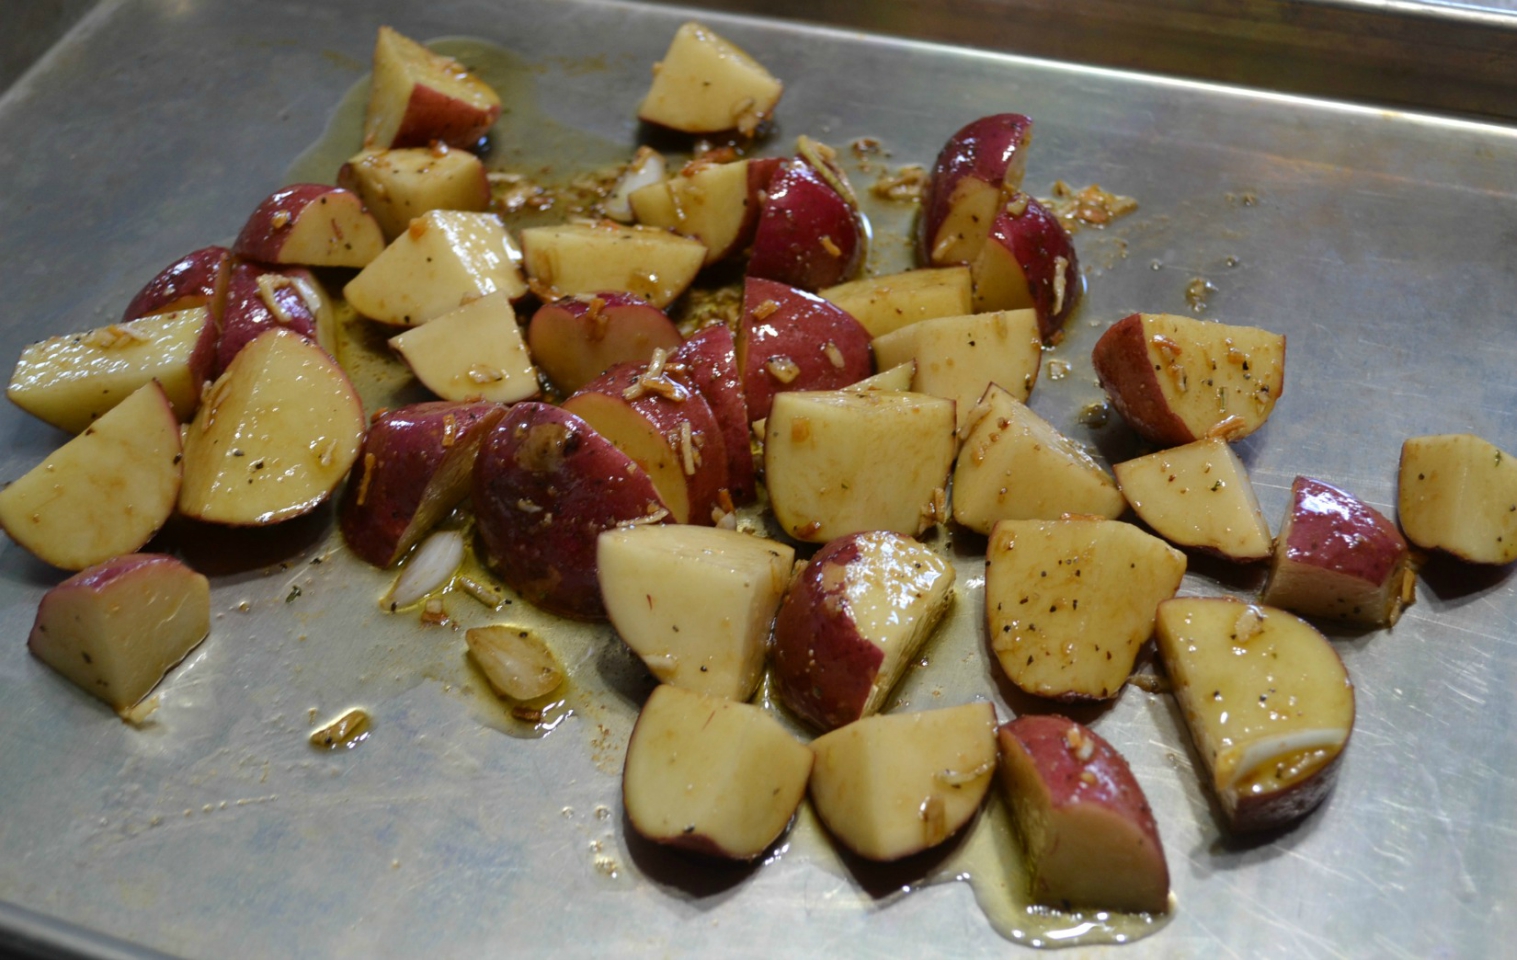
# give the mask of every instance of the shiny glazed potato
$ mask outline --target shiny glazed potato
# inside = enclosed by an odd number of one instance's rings
[[[762,123],[772,116],[784,86],[745,51],[693,20],[680,26],[661,62],[656,64],[653,83],[638,110],[638,119],[691,134],[716,133],[733,130],[750,137]]]
[[[948,139],[937,158],[922,203],[919,221],[919,255],[921,262],[935,266],[973,263],[981,251],[1004,192],[1020,188],[1026,163],[1026,152],[1032,141],[1032,120],[1020,114],[1005,113],[984,117],[967,124]]]
[[[462,149],[474,148],[500,114],[501,104],[496,92],[453,59],[437,54],[385,25],[379,28],[373,55],[373,76],[364,124],[364,148],[426,147],[436,141]]]
[[[852,277],[860,265],[864,249],[863,227],[855,206],[826,177],[805,160],[799,158],[783,163],[766,190],[764,203],[760,211],[747,271],[749,276],[771,280],[804,290],[813,291],[838,284]]]
[[[772,675],[779,697],[792,712],[825,731],[879,711],[911,659],[941,620],[953,598],[954,569],[933,550],[902,534],[880,531],[843,536],[821,548],[791,586],[774,623]]]
[[[1202,550],[1233,561],[1246,562],[1268,558],[1273,550],[1273,541],[1243,463],[1223,439],[1213,437],[1116,464],[1113,469],[1120,489],[1139,517],[1162,537],[1179,546]]]
[[[1227,597],[1170,599],[1159,606],[1156,624],[1158,649],[1192,738],[1204,764],[1206,780],[1234,832],[1279,828],[1305,815],[1325,799],[1333,783],[1355,720],[1355,696],[1352,682],[1332,645],[1308,623],[1284,611]]]
[[[378,223],[356,193],[342,188],[319,184],[296,184],[276,191],[259,204],[243,227],[233,247],[237,256],[269,264],[361,268],[373,260],[385,248],[385,238]]]
[[[1018,191],[1003,194],[1003,203],[992,220],[986,241],[971,266],[977,312],[999,310],[1034,309],[1043,341],[1055,343],[1062,327],[1083,294],[1083,283],[1073,242],[1063,224],[1035,198]]]
[[[27,644],[32,653],[85,691],[102,700],[124,715],[150,692],[163,676],[207,636],[210,625],[208,580],[169,555],[126,554],[81,571],[49,590],[42,598]]]
[[[874,370],[869,334],[854,318],[820,297],[776,281],[749,276],[744,283],[743,312],[736,338],[737,362],[742,377],[749,418],[755,421],[768,417],[775,395],[788,391],[837,389],[867,378]]]
[[[1409,540],[1425,549],[1440,549],[1468,562],[1502,564],[1517,560],[1517,460],[1484,439],[1470,434],[1412,437],[1403,444],[1399,474],[1399,518]]]
[[[974,702],[959,706],[913,713],[869,716],[819,737],[810,745],[816,757],[809,788],[814,808],[829,832],[848,849],[869,860],[892,861],[935,847],[952,836],[973,818],[993,782],[996,765],[995,710],[989,702]]]
[[[1169,873],[1156,823],[1145,795],[1124,758],[1103,738],[1077,722],[1056,715],[1025,715],[998,728],[1001,783],[1009,800],[1031,869],[1033,901],[1060,909],[1083,908],[1130,912],[1162,913],[1169,908]]]
[[[506,410],[495,403],[460,403],[440,401],[412,405],[383,413],[371,422],[339,509],[339,524],[347,545],[364,560],[378,567],[391,567],[470,492],[474,462],[483,439]]]
[[[340,168],[337,178],[339,185],[356,193],[379,224],[388,243],[406,230],[411,220],[433,210],[482,212],[489,208],[490,188],[487,173],[481,160],[470,152],[438,144],[431,147],[385,150],[365,150],[354,156]]]
[[[678,329],[665,313],[638,296],[622,291],[605,291],[560,298],[537,308],[527,328],[527,342],[534,360],[561,393],[570,395],[620,363],[648,363],[656,349],[674,352],[682,343]]]
[[[558,614],[579,619],[604,619],[605,612],[596,577],[596,534],[625,523],[663,523],[670,517],[649,476],[622,452],[572,412],[528,400],[513,406],[487,435],[474,464],[473,501],[485,561],[507,585],[531,603]]]

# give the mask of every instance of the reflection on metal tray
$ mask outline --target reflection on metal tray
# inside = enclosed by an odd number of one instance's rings
[[[50,930],[39,914],[181,956],[466,956],[503,952],[771,955],[1006,955],[966,883],[865,879],[817,845],[796,844],[753,871],[710,871],[628,840],[616,775],[646,677],[603,626],[567,630],[519,603],[496,615],[460,596],[448,609],[463,625],[505,619],[554,633],[576,678],[569,716],[538,738],[511,724],[463,659],[460,635],[377,610],[388,577],[347,558],[321,516],[274,536],[180,536],[173,544],[215,575],[212,637],[170,677],[148,725],[129,728],[25,654],[23,642],[40,594],[59,577],[7,542],[0,554],[0,895],[13,939],[42,936],[106,957],[114,947]],[[1088,351],[1104,327],[1130,310],[1187,312],[1195,279],[1212,285],[1205,314],[1288,334],[1287,389],[1268,427],[1239,444],[1272,524],[1295,474],[1318,475],[1389,510],[1400,441],[1408,435],[1469,430],[1517,449],[1517,348],[1509,308],[1517,299],[1517,136],[1507,129],[713,14],[709,19],[787,82],[769,153],[785,152],[802,132],[836,143],[878,136],[895,163],[929,163],[946,136],[973,116],[1015,108],[1038,123],[1027,183],[1045,196],[1055,178],[1136,196],[1136,214],[1076,237],[1090,292],[1055,358],[1070,371],[1037,387],[1033,408],[1113,459],[1134,449],[1122,425],[1082,427],[1076,413],[1095,396]],[[314,142],[364,70],[380,22],[422,38],[467,34],[501,46],[515,63],[521,116],[548,118],[557,143],[629,152],[639,133],[632,112],[681,11],[588,2],[233,4],[141,2],[104,6],[0,101],[0,288],[8,293],[0,356],[14,357],[30,339],[108,322],[151,273],[186,250],[226,239]],[[1127,755],[1153,803],[1170,859],[1178,908],[1168,927],[1112,956],[1473,957],[1502,955],[1515,935],[1517,726],[1511,721],[1517,591],[1508,574],[1431,564],[1416,604],[1392,631],[1333,635],[1359,690],[1358,726],[1330,801],[1293,830],[1244,843],[1225,837],[1193,770],[1194,758],[1171,700],[1130,687],[1111,709],[1081,714]],[[910,708],[986,695],[1011,714],[991,671],[976,659],[981,599],[971,541],[963,539],[956,613],[900,694]],[[17,476],[60,442],[58,433],[7,408],[2,479]],[[374,714],[373,735],[355,750],[317,754],[305,740],[312,724],[357,704]],[[1258,572],[1195,562],[1190,592],[1251,592]],[[508,116],[492,162],[507,167],[547,148]]]

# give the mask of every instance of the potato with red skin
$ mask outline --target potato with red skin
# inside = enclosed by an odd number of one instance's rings
[[[1306,616],[1321,617],[1378,626],[1393,625],[1414,595],[1415,580],[1409,546],[1396,526],[1377,510],[1343,490],[1319,480],[1300,476],[1294,479],[1285,519],[1276,540],[1270,575],[1260,601]]]
[[[1179,597],[1160,603],[1156,621],[1156,645],[1177,702],[1203,766],[1197,772],[1216,797],[1231,830],[1238,833],[1279,828],[1306,815],[1328,796],[1352,733],[1356,711],[1354,686],[1334,646],[1307,622],[1283,610],[1224,597]]]
[[[711,524],[728,476],[727,456],[722,431],[709,407],[699,393],[644,364],[618,364],[565,401],[562,408],[579,417],[635,461],[648,474],[676,523]]]
[[[264,332],[273,329],[285,329],[315,342],[319,342],[319,303],[312,303],[315,280],[308,271],[297,268],[282,270],[240,260],[232,268],[226,287],[225,296],[216,319],[218,331],[209,378],[219,377],[242,349]]]
[[[1169,907],[1169,873],[1156,823],[1146,797],[1123,756],[1104,739],[1079,723],[1057,715],[1026,715],[1002,725],[997,732],[1001,778],[1031,869],[1031,900],[1060,909],[1082,908],[1141,913],[1164,913]]]
[[[1019,189],[1032,136],[1032,120],[1020,114],[1006,113],[979,118],[959,130],[947,141],[938,156],[922,200],[918,239],[919,257],[924,264],[939,266],[973,262],[985,241],[1005,190]]]
[[[502,111],[497,93],[453,58],[438,54],[387,26],[380,26],[373,55],[373,72],[364,125],[364,148],[426,147],[435,141],[466,150],[475,147]]]
[[[337,175],[338,185],[357,194],[380,226],[387,241],[393,240],[406,230],[411,220],[431,210],[484,211],[488,209],[491,193],[487,174],[481,159],[465,150],[451,149],[440,143],[432,147],[362,151],[343,164]]]
[[[723,434],[728,464],[727,488],[735,506],[752,501],[756,494],[754,461],[751,442],[750,420],[737,365],[735,339],[726,324],[715,324],[698,332],[685,341],[669,358],[668,368],[672,377],[696,390],[706,400]]]
[[[165,674],[209,634],[209,581],[175,558],[159,554],[126,554],[84,569],[43,594],[27,644],[32,654],[87,692],[107,703],[123,716],[152,690]]]
[[[484,562],[526,600],[552,613],[585,621],[606,618],[596,574],[597,534],[624,523],[666,523],[669,514],[645,471],[576,415],[557,407],[530,401],[513,405],[484,439],[475,462],[472,494]]]
[[[392,567],[411,547],[470,492],[474,462],[482,440],[506,410],[495,403],[461,403],[438,401],[415,404],[383,413],[372,421],[354,466],[339,512],[339,525],[348,546],[364,560],[378,567]]]
[[[244,225],[233,247],[237,256],[270,264],[362,268],[381,253],[386,245],[384,234],[357,194],[343,188],[320,184],[295,184],[276,191],[259,204]]]
[[[664,312],[637,295],[618,290],[563,297],[541,306],[531,317],[527,331],[527,343],[535,363],[565,395],[575,392],[618,363],[647,363],[656,348],[673,351],[683,342],[677,328]]]
[[[1082,295],[1082,282],[1076,253],[1071,237],[1056,216],[1034,198],[1018,191],[1008,196],[991,223],[987,239],[971,266],[976,312],[1032,308],[1036,312],[1043,341],[1053,343]]]
[[[219,303],[223,296],[232,261],[231,251],[222,246],[210,246],[191,252],[163,269],[136,294],[123,312],[122,322],[128,322],[147,315],[171,312],[202,306],[210,307],[213,316],[219,312]]]
[[[827,390],[845,387],[874,373],[869,333],[852,316],[820,297],[776,281],[750,276],[745,282],[742,319],[737,334],[736,349],[750,420],[767,418],[776,393],[794,390]]]
[[[1169,448],[1202,439],[1215,429],[1225,429],[1226,438],[1233,441],[1256,431],[1266,421],[1283,392],[1286,336],[1258,328],[1225,324],[1176,315],[1132,314],[1118,321],[1101,336],[1092,351],[1092,362],[1100,382],[1114,406],[1132,428],[1151,443]]]
[[[824,545],[792,584],[775,620],[771,672],[780,698],[790,710],[822,730],[830,730],[879,711],[910,660],[939,622],[952,600],[953,567],[927,547],[909,537],[885,531],[850,534]]]
[[[638,224],[667,229],[699,240],[707,247],[704,263],[708,266],[741,251],[751,242],[757,228],[762,199],[753,185],[756,176],[750,172],[750,160],[743,159],[725,163],[696,160],[687,165],[674,176],[639,188],[627,197]]]
[[[852,277],[861,262],[864,244],[858,212],[819,172],[798,158],[782,165],[768,186],[766,199],[760,212],[747,272],[748,276],[769,279],[811,292],[838,284]]]

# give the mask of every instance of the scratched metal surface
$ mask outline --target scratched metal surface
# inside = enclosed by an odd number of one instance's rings
[[[28,657],[22,644],[40,594],[59,576],[7,542],[0,550],[0,892],[11,933],[52,937],[44,915],[171,954],[196,957],[473,955],[504,952],[763,955],[1003,955],[1013,948],[990,928],[962,882],[888,895],[795,849],[752,872],[701,871],[628,839],[618,806],[619,755],[645,683],[602,627],[557,633],[576,676],[575,712],[541,741],[508,736],[463,658],[460,635],[376,611],[387,578],[342,557],[321,516],[280,539],[181,536],[170,544],[216,574],[213,634],[167,682],[151,725],[133,730]],[[865,134],[883,137],[896,162],[929,162],[944,138],[968,118],[1010,108],[1034,115],[1039,128],[1028,183],[1095,182],[1139,198],[1141,210],[1106,231],[1078,235],[1090,297],[1056,354],[1072,373],[1039,386],[1032,406],[1116,459],[1134,450],[1120,425],[1086,432],[1073,416],[1093,395],[1087,351],[1105,325],[1130,310],[1185,312],[1192,279],[1213,284],[1206,315],[1286,331],[1291,342],[1285,394],[1269,426],[1240,445],[1273,525],[1294,474],[1322,476],[1389,510],[1400,441],[1410,434],[1471,430],[1516,451],[1517,135],[1507,130],[756,21],[710,18],[788,81],[774,152],[803,131],[840,143]],[[577,2],[293,3],[142,2],[106,3],[0,102],[0,287],[7,295],[0,356],[14,357],[29,339],[108,322],[146,277],[186,249],[226,239],[312,142],[365,70],[374,28],[385,21],[421,38],[467,34],[499,44],[528,64],[522,101],[597,143],[634,143],[633,107],[679,16],[676,11]],[[1334,636],[1358,687],[1358,727],[1329,803],[1293,830],[1249,844],[1225,839],[1192,768],[1193,758],[1170,701],[1132,689],[1090,722],[1128,754],[1156,809],[1180,906],[1169,927],[1113,957],[1472,957],[1504,955],[1517,933],[1517,723],[1513,722],[1517,588],[1508,574],[1434,564],[1419,585],[1419,600],[1393,631]],[[0,479],[15,478],[63,438],[8,407],[0,411]],[[358,703],[374,712],[374,735],[351,752],[318,755],[305,743],[311,721]],[[1011,714],[986,668],[911,676],[907,700],[941,686],[948,701],[988,695]],[[951,639],[974,647],[978,601],[974,561],[966,561]],[[1196,563],[1187,591],[1249,591],[1256,574]],[[455,596],[449,608],[461,623],[499,619]],[[891,267],[905,249],[881,244],[874,264]],[[105,954],[102,943],[54,932],[61,941]],[[515,607],[512,620],[554,626]]]

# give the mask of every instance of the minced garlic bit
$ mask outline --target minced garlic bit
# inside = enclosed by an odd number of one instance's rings
[[[893,173],[887,172],[881,175],[870,188],[872,194],[878,198],[898,202],[910,202],[919,201],[924,194],[929,178],[926,170],[921,165],[909,164],[899,168]]]
[[[1235,621],[1231,639],[1238,644],[1246,644],[1264,630],[1264,612],[1256,605],[1248,603]]]
[[[829,235],[823,234],[820,238],[819,243],[827,254],[834,258],[842,258],[842,251]]]
[[[453,413],[449,412],[444,416],[444,428],[441,440],[441,446],[445,449],[451,448],[458,438],[458,425],[455,417]]]
[[[287,210],[282,209],[274,212],[270,220],[271,226],[276,230],[280,230],[291,224],[293,217],[291,213]]]
[[[425,601],[420,616],[422,623],[429,625],[445,625],[450,621],[442,597],[431,597]]]
[[[840,370],[844,368],[846,364],[846,360],[842,352],[835,342],[828,340],[823,347],[823,352],[833,367]]]
[[[364,506],[377,462],[375,454],[367,451],[364,456],[362,472],[360,478],[356,501],[357,506]]]
[[[687,476],[693,476],[698,465],[696,452],[693,441],[693,432],[689,420],[682,420],[680,424],[679,439],[679,451],[681,456],[683,470]]]
[[[1028,197],[1024,194],[1019,193],[1005,205],[1005,212],[1012,217],[1021,217],[1026,211],[1028,207]]]
[[[318,464],[322,467],[329,467],[333,463],[337,445],[337,438],[319,438],[312,441],[309,448],[316,456]]]
[[[666,508],[651,506],[649,511],[645,516],[618,521],[616,527],[629,527],[641,525],[655,525],[660,523],[670,515]]]
[[[646,369],[635,376],[632,383],[621,393],[625,400],[635,400],[647,393],[655,394],[675,401],[685,401],[688,392],[666,375],[668,351],[663,348],[655,349]]]
[[[1185,291],[1185,298],[1192,312],[1199,313],[1205,310],[1208,304],[1208,297],[1218,292],[1218,288],[1202,277],[1194,277],[1187,284]]]
[[[767,371],[774,379],[783,384],[793,383],[799,376],[801,372],[800,367],[788,356],[770,357],[765,366]]]
[[[278,290],[285,288],[296,288],[297,295],[300,291],[291,277],[270,273],[265,273],[258,276],[256,282],[260,297],[273,315],[278,323],[284,326],[289,326],[295,321],[277,295]]]
[[[1103,227],[1114,219],[1127,215],[1138,209],[1138,202],[1132,197],[1110,193],[1095,183],[1078,190],[1061,181],[1056,181],[1053,187],[1053,196],[1042,203],[1072,232],[1085,225],[1097,227]]]
[[[1088,762],[1093,756],[1095,749],[1095,742],[1080,726],[1072,726],[1067,729],[1065,736],[1066,744],[1071,754],[1081,763]]]
[[[428,229],[428,222],[424,219],[419,217],[411,220],[408,225],[407,232],[410,237],[413,241],[419,241],[426,233]]]
[[[114,349],[137,343],[148,342],[149,338],[132,327],[119,324],[111,324],[105,327],[94,330],[85,336],[83,341],[85,345],[106,350]]]
[[[766,319],[780,309],[780,305],[775,301],[771,299],[766,299],[758,304],[753,311],[753,318],[761,321]]]
[[[1053,315],[1057,316],[1063,312],[1068,280],[1067,275],[1069,264],[1068,258],[1061,256],[1056,256],[1054,264],[1054,276],[1053,281],[1054,301],[1052,311]]]
[[[516,504],[516,507],[519,511],[531,514],[537,514],[543,512],[543,508],[527,499],[519,499]]]
[[[478,384],[483,384],[501,381],[505,378],[504,372],[496,368],[481,364],[475,364],[468,369],[467,376],[472,382]]]
[[[485,606],[493,608],[498,607],[504,599],[503,591],[497,587],[493,585],[468,576],[460,576],[454,581],[462,590]]]
[[[986,761],[968,770],[943,769],[934,773],[933,779],[948,786],[957,788],[973,782],[990,773],[995,767],[995,761]]]

